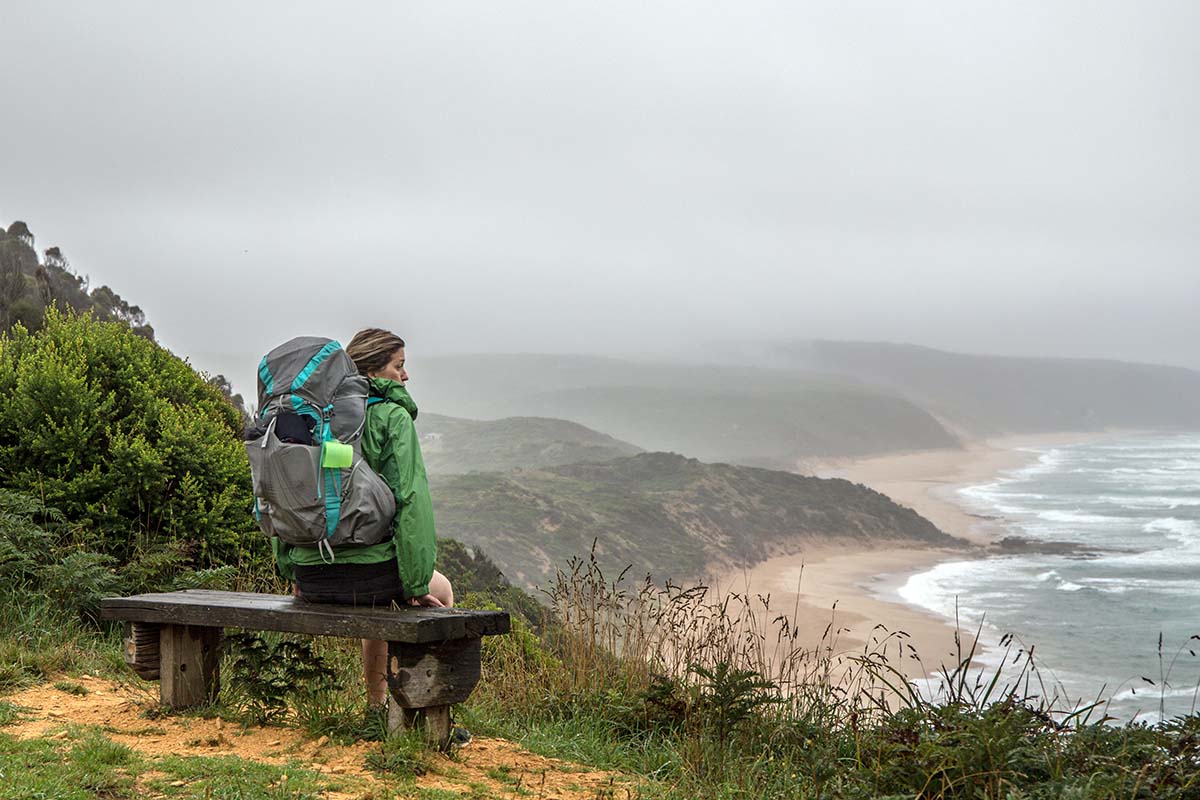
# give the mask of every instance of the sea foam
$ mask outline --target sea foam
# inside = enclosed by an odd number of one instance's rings
[[[1108,711],[1125,720],[1151,706],[1156,714],[1160,695],[1152,686],[1129,693],[1131,676],[1156,675],[1158,634],[1173,655],[1200,627],[1200,436],[1132,436],[1036,451],[1036,462],[987,482],[959,489],[956,498],[973,511],[1002,519],[1012,534],[1029,538],[1073,541],[1094,549],[1078,553],[1032,553],[942,564],[908,579],[899,592],[904,600],[970,626],[984,622],[986,632],[1015,632],[1040,653],[1039,672],[1059,674],[1069,695],[1094,698],[1103,686],[1122,687]],[[1162,697],[1168,714],[1187,712],[1194,691],[1174,688],[1200,682],[1200,656],[1192,658],[1185,646],[1175,664],[1171,688]]]

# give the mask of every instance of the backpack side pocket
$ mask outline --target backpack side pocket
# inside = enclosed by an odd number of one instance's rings
[[[342,493],[341,516],[334,534],[334,544],[346,543],[369,545],[383,541],[391,535],[394,517],[397,510],[393,491],[368,465],[365,460],[356,455],[352,468],[342,470]]]
[[[322,478],[320,466],[321,447],[281,442],[269,431],[265,436],[245,444],[251,467],[254,494],[266,502],[260,504],[260,514],[268,517],[269,525],[263,525],[260,517],[260,527],[292,545],[313,546],[326,539],[325,505],[320,496],[319,482]]]

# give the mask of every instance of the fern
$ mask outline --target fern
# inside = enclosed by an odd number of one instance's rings
[[[273,643],[259,634],[241,633],[227,637],[226,642],[233,654],[227,670],[229,689],[233,696],[233,702],[256,723],[262,724],[280,719],[287,713],[289,697],[309,695],[332,688],[336,673],[313,650],[310,640],[281,639]]]
[[[124,583],[112,568],[115,560],[112,556],[85,551],[70,554],[58,562],[41,567],[39,578],[44,594],[56,603],[61,610],[96,624],[99,620],[99,602],[102,597],[123,593]]]
[[[208,569],[196,570],[178,575],[171,581],[167,588],[171,591],[191,589],[204,589],[227,590],[232,587],[237,575],[236,567],[232,565],[225,566]]]

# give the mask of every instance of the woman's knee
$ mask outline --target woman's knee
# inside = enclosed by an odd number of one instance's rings
[[[454,593],[452,585],[448,578],[443,574],[435,570],[429,584],[429,593],[438,598],[445,607],[453,607],[454,603]]]

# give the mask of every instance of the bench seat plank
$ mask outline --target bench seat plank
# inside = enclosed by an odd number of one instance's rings
[[[241,628],[380,640],[411,644],[418,644],[507,633],[511,627],[507,612],[405,607],[397,609],[370,609],[308,603],[290,596],[207,590],[185,590],[176,592],[147,594],[101,599],[101,615],[103,619],[182,625]]]

